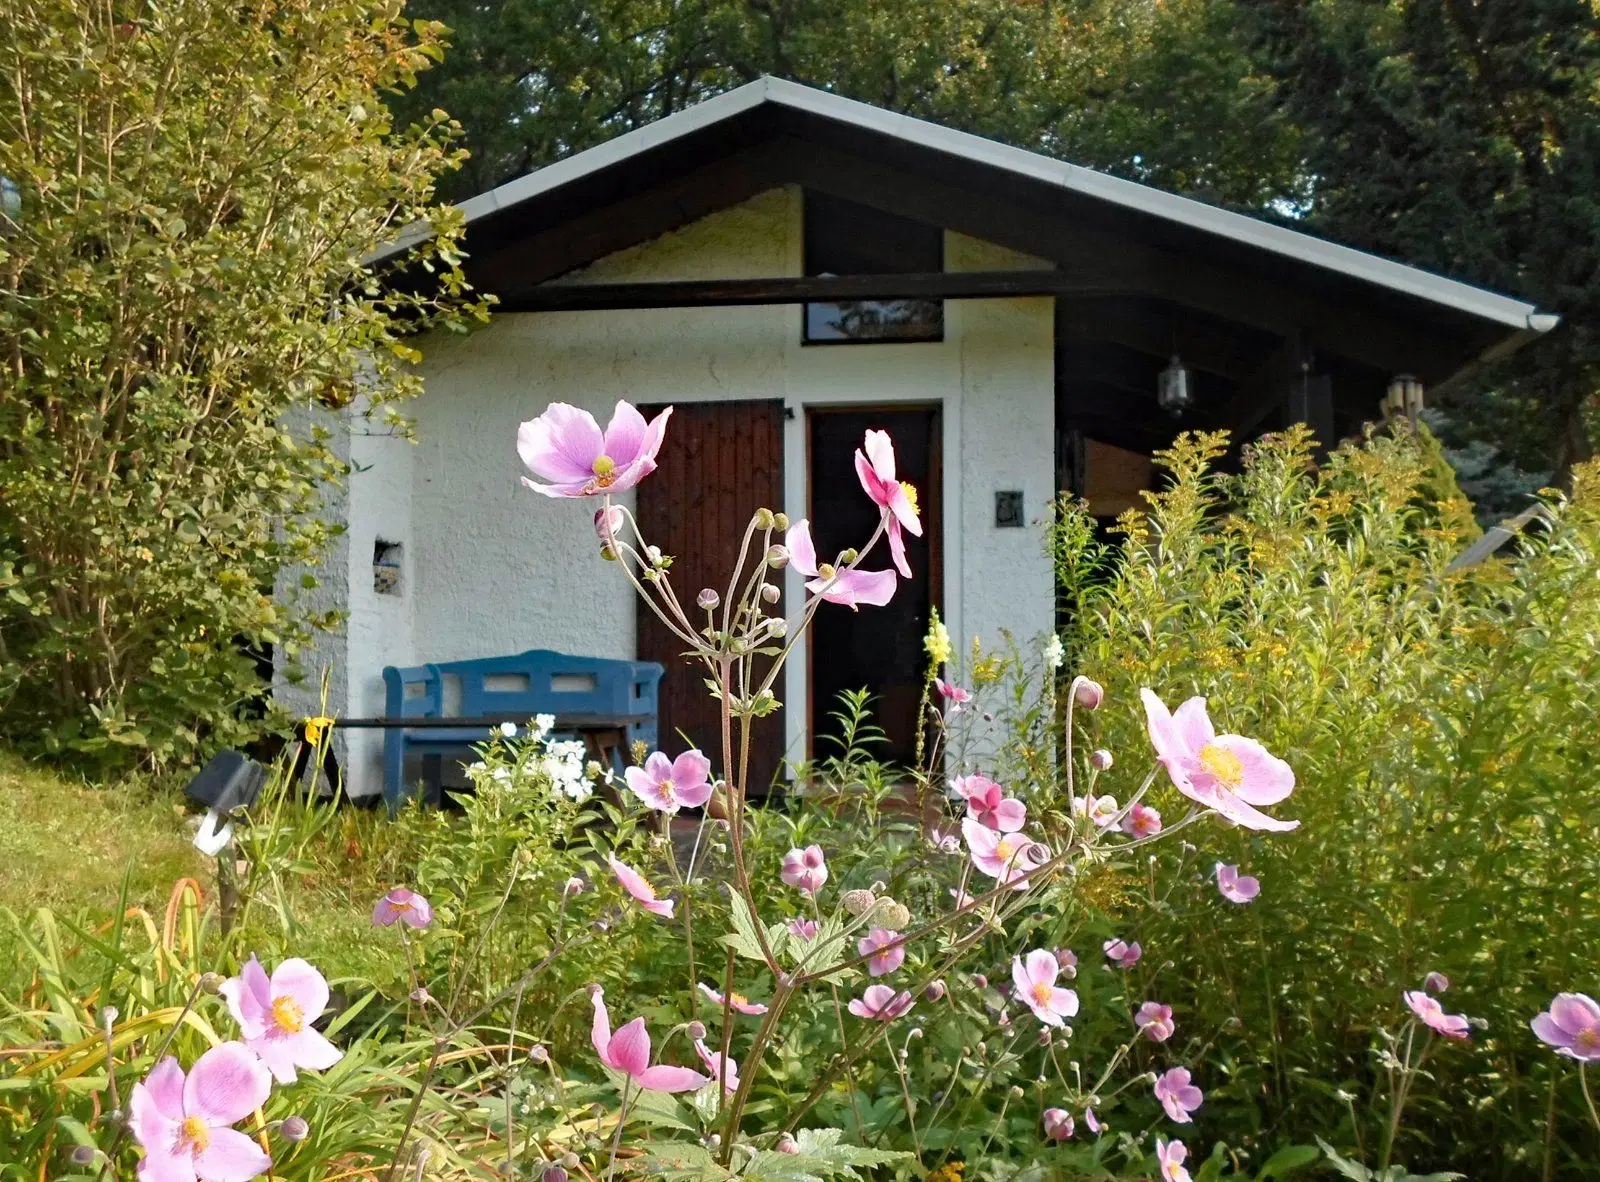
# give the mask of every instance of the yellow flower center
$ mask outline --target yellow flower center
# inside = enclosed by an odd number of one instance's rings
[[[900,487],[905,495],[913,514],[916,515],[920,513],[918,492],[915,486],[907,481],[900,481]]]
[[[284,996],[274,999],[271,1009],[273,1021],[282,1032],[289,1034],[299,1033],[304,1027],[304,1012],[301,1006],[290,997]]]
[[[1012,837],[1007,836],[1000,839],[996,846],[996,855],[1005,861],[1009,861],[1016,853],[1020,847]]]
[[[201,1117],[191,1115],[182,1123],[179,1141],[180,1148],[186,1148],[193,1154],[204,1153],[209,1147],[211,1140],[209,1127]]]
[[[1043,983],[1038,983],[1033,986],[1032,993],[1034,1000],[1041,1005],[1045,1005],[1049,1004],[1053,996],[1053,990],[1050,985]]]
[[[736,992],[729,993],[730,1005],[736,1005],[747,1004],[748,999],[743,995]]]
[[[1215,779],[1226,788],[1236,789],[1243,780],[1243,770],[1242,763],[1236,755],[1214,744],[1208,743],[1200,749],[1199,760],[1202,767]]]
[[[1587,1052],[1594,1052],[1600,1049],[1600,1030],[1593,1027],[1586,1027],[1577,1034],[1574,1040],[1579,1047]]]

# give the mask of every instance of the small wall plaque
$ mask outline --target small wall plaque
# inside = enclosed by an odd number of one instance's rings
[[[1022,528],[1025,524],[1022,490],[1013,491],[997,491],[995,495],[995,526],[1001,528]]]
[[[375,540],[373,563],[374,591],[378,594],[397,596],[401,594],[401,581],[403,549],[400,543]]]

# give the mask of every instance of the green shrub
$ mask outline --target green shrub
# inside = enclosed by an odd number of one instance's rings
[[[1302,820],[1294,834],[1207,833],[1200,857],[1164,855],[1148,875],[1136,868],[1118,924],[1160,964],[1159,987],[1203,1037],[1215,1038],[1228,1072],[1197,1117],[1202,1130],[1235,1139],[1243,1129],[1268,1129],[1285,1142],[1320,1136],[1374,1153],[1387,1109],[1377,1031],[1400,1023],[1400,994],[1435,969],[1453,980],[1445,1005],[1488,1020],[1468,1045],[1446,1045],[1429,1061],[1434,1081],[1418,1085],[1396,1155],[1416,1167],[1464,1169],[1473,1179],[1600,1176],[1575,1070],[1535,1041],[1526,1024],[1561,989],[1595,992],[1600,858],[1600,470],[1581,470],[1571,498],[1551,497],[1556,526],[1527,536],[1479,567],[1449,569],[1471,527],[1468,505],[1436,493],[1430,449],[1409,436],[1375,435],[1314,467],[1304,433],[1252,445],[1238,475],[1219,469],[1220,437],[1188,437],[1160,459],[1169,480],[1143,513],[1123,518],[1120,540],[1101,550],[1080,507],[1064,504],[1054,539],[1073,618],[1065,637],[1072,661],[1121,701],[1148,685],[1170,703],[1208,694],[1219,728],[1257,737],[1293,763],[1300,785],[1282,813]],[[1094,722],[1119,760],[1148,764],[1148,741],[1133,714],[1107,711]],[[1261,878],[1261,898],[1244,908],[1204,888],[1217,857]],[[1162,777],[1153,798],[1165,808],[1178,799]]]
[[[0,634],[0,734],[31,749],[65,752],[103,772],[137,762],[155,767],[189,754],[207,731],[224,744],[240,732],[239,707],[262,694],[251,654],[273,646],[290,653],[308,625],[327,622],[272,594],[284,564],[315,561],[334,525],[316,520],[316,488],[344,472],[323,434],[289,432],[284,415],[295,408],[345,408],[358,394],[378,408],[415,392],[414,351],[403,339],[422,316],[458,326],[460,276],[452,250],[460,216],[433,203],[435,179],[457,163],[448,117],[438,111],[421,126],[392,128],[382,97],[440,56],[440,25],[403,20],[400,0],[303,0],[242,6],[190,0],[151,5],[63,4],[53,0],[3,0],[0,24],[0,171],[20,192],[21,212],[0,218]],[[442,280],[440,299],[378,287],[378,269],[363,261],[380,241],[420,218],[439,231],[412,258]]]

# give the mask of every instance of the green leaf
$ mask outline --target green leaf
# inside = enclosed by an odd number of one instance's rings
[[[1265,1162],[1256,1176],[1256,1182],[1266,1182],[1270,1179],[1285,1178],[1291,1171],[1316,1162],[1321,1155],[1317,1147],[1305,1145],[1291,1145],[1278,1150]]]

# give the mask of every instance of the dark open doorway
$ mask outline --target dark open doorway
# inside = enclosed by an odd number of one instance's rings
[[[895,445],[898,478],[912,483],[918,491],[924,532],[922,538],[906,537],[912,580],[901,580],[894,599],[885,607],[865,607],[857,611],[827,602],[819,607],[810,635],[809,722],[813,757],[833,753],[828,738],[840,732],[834,717],[842,692],[865,688],[872,694],[873,719],[887,737],[876,753],[881,758],[909,765],[914,757],[924,657],[922,642],[932,608],[941,605],[941,422],[937,405],[867,409],[812,409],[808,413],[809,510],[818,557],[826,561],[844,547],[864,544],[877,526],[879,510],[861,490],[854,468],[854,455],[868,429],[887,430]],[[869,570],[891,565],[886,542],[880,542],[862,565]]]

